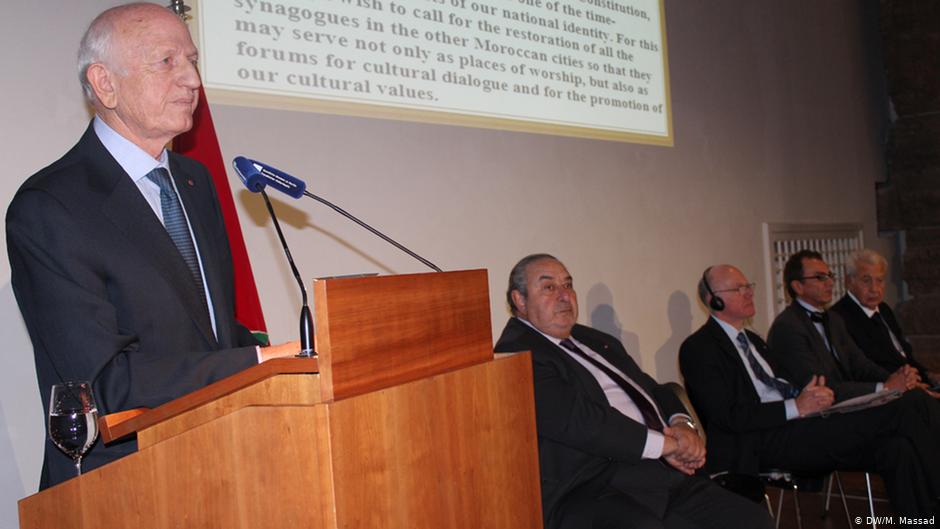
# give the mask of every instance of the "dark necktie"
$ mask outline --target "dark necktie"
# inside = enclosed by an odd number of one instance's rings
[[[621,375],[597,360],[588,355],[574,344],[571,340],[566,338],[560,342],[562,346],[584,359],[602,371],[616,383],[632,400],[640,412],[647,427],[661,433],[664,429],[664,425],[657,412],[654,403],[647,398],[634,386]]]
[[[750,344],[743,330],[737,336],[737,341],[740,349],[744,352],[751,369],[759,380],[768,386],[775,389],[782,395],[784,399],[794,398],[799,395],[800,390],[785,380],[773,377],[765,370],[751,350]]]
[[[895,350],[906,360],[907,358],[903,348],[899,348],[899,344],[895,342],[889,327],[878,311],[875,311],[871,317],[871,321],[875,325],[876,331],[881,335],[883,339],[890,343]]]
[[[169,178],[168,170],[158,166],[145,176],[160,187],[161,207],[164,225],[169,235],[189,269],[193,283],[204,308],[208,312],[203,280],[188,223],[181,206],[179,198]]]

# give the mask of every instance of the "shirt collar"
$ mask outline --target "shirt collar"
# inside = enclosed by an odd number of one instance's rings
[[[811,312],[819,313],[821,314],[825,312],[805,302],[802,299],[798,298],[796,300],[806,311]]]
[[[718,318],[714,315],[710,316],[718,323],[731,340],[733,344],[737,344],[737,338],[740,333],[744,332],[744,329],[739,330],[730,324]]]
[[[523,318],[519,316],[515,316],[519,321],[525,324],[549,340],[556,345],[560,347],[562,340],[546,334],[541,331],[537,328],[530,322]],[[571,336],[567,338],[580,345],[580,343]]]
[[[168,168],[168,156],[166,148],[162,150],[159,160],[155,159],[135,144],[118,133],[103,121],[100,117],[96,116],[93,123],[94,130],[102,144],[128,175],[136,183],[154,169],[158,167]]]
[[[847,294],[862,310],[868,318],[870,318],[879,311],[873,310],[867,307],[860,302],[851,292],[847,292]]]

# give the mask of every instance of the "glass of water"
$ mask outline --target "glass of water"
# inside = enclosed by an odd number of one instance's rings
[[[54,385],[51,391],[49,411],[49,436],[56,446],[75,461],[77,474],[81,476],[81,460],[94,443],[98,434],[97,419],[98,413],[90,383],[86,382],[67,382]]]

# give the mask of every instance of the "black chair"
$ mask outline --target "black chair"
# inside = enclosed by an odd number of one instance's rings
[[[785,492],[790,491],[792,495],[798,529],[802,529],[802,522],[799,495],[800,490],[821,492],[823,478],[815,477],[799,477],[785,470],[772,469],[761,473],[757,477],[753,476],[724,472],[709,477],[723,487],[758,503],[765,502],[771,516],[775,519],[776,527],[779,527]],[[682,385],[675,382],[669,382],[665,384],[681,401],[689,414],[698,425],[702,424],[689,399],[686,390]],[[776,511],[772,506],[771,501],[766,489],[769,486],[780,490]],[[699,428],[698,433],[703,440],[707,440],[704,428]]]

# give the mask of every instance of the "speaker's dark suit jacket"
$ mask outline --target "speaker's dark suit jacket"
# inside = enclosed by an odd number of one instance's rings
[[[6,227],[13,288],[33,344],[41,398],[47,409],[50,386],[63,380],[93,380],[99,413],[105,414],[135,407],[154,407],[257,363],[256,340],[234,318],[233,271],[226,233],[211,178],[202,164],[171,153],[169,164],[197,241],[216,316],[217,339],[213,334],[208,314],[203,308],[187,267],[162,224],[130,178],[108,152],[90,125],[76,146],[63,157],[27,180],[16,194],[7,212]],[[47,441],[42,487],[51,485],[75,475],[70,460]],[[134,442],[105,447],[99,439],[83,465],[86,470],[101,465],[135,450]]]
[[[518,319],[511,318],[494,348],[498,352],[530,350],[532,355],[543,505],[547,527],[555,527],[554,515],[567,494],[607,471],[612,461],[639,463],[647,437],[647,427],[625,416],[610,406],[602,389],[592,374],[559,347]],[[641,371],[618,340],[611,336],[577,324],[572,331],[572,336],[598,353],[638,384],[657,404],[665,420],[677,413],[685,413],[685,409],[674,393]]]
[[[907,341],[893,312],[887,304],[882,302],[878,307],[878,311],[890,330],[898,340],[902,348],[904,355],[899,354],[884,324],[872,320],[847,293],[835,304],[829,309],[841,316],[850,335],[855,343],[865,354],[868,358],[890,373],[894,372],[904,365],[909,364],[919,371],[923,380],[927,380],[927,370],[913,358],[911,344]]]
[[[824,375],[829,387],[833,389],[837,401],[873,392],[877,383],[886,381],[889,373],[868,359],[851,338],[841,317],[835,313],[829,312],[830,338],[839,356],[839,361],[834,357],[806,311],[798,302],[793,301],[774,321],[767,336],[772,358],[781,368],[781,375],[801,387],[808,383],[813,375]]]
[[[931,399],[921,392],[909,392],[901,399],[883,406],[847,414],[787,420],[784,401],[762,403],[735,345],[717,322],[711,319],[682,343],[679,354],[680,366],[690,398],[706,430],[708,451],[706,467],[710,473],[729,472],[755,475],[760,471],[776,468],[808,476],[825,474],[834,470],[867,470],[880,472],[888,484],[893,505],[898,512],[925,513],[932,507],[940,468],[936,453],[934,437],[923,417]],[[774,371],[775,376],[780,376],[766,345],[757,334],[746,331],[749,340]]]

